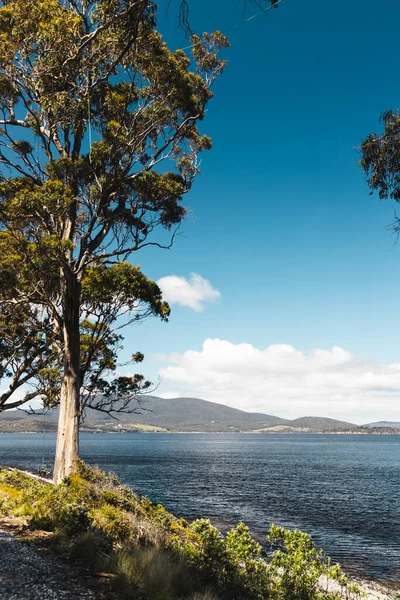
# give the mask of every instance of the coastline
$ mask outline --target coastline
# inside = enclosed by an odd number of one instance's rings
[[[75,503],[85,499],[92,485],[93,490],[88,496],[106,503],[106,508],[95,508],[94,504],[90,514],[95,518],[94,526],[103,528],[103,535],[115,536],[118,549],[121,534],[126,535],[124,520],[124,510],[128,510],[126,502],[135,515],[139,509],[142,514],[141,518],[147,519],[147,527],[161,527],[160,532],[155,539],[162,533],[167,544],[176,544],[177,535],[192,543],[190,531],[196,531],[196,523],[204,523],[218,534],[221,541],[228,539],[227,531],[213,518],[215,529],[208,519],[185,520],[168,513],[162,505],[155,505],[147,498],[137,496],[113,477],[109,478],[101,471],[87,467],[82,463],[84,471],[65,483],[67,487],[60,496],[65,503],[65,492],[71,494],[70,499]],[[34,545],[36,541],[45,538],[49,541],[57,539],[58,523],[65,525],[65,512],[58,513],[57,502],[53,503],[52,497],[56,498],[61,488],[53,485],[51,480],[43,478],[31,471],[7,467],[3,467],[3,486],[0,485],[0,498],[3,502],[5,510],[0,517],[0,534],[4,530],[3,523],[14,528],[15,535],[9,536],[8,544],[19,545],[19,535]],[[336,576],[334,564],[324,557],[325,564],[334,567],[333,570],[323,570],[316,582],[317,589],[329,598],[380,600],[398,600],[400,593],[400,582],[369,579],[358,577],[356,572],[340,571],[341,575]],[[34,498],[44,503],[42,510],[49,511],[43,522],[45,531],[38,524],[37,516],[33,518],[33,529],[29,527],[30,518],[21,518],[19,509],[14,515],[11,509],[23,501],[24,490],[28,490],[26,498],[31,498],[27,514],[35,515]],[[64,549],[70,548],[75,536],[83,533],[75,530],[75,524],[72,530],[67,527],[64,531]],[[274,545],[267,554],[262,554],[260,545],[256,561],[263,559],[270,563],[277,547]],[[5,577],[0,571],[0,589],[2,583],[11,586],[6,570]],[[311,540],[306,533],[285,530],[287,534],[304,536]],[[121,520],[122,529],[114,529],[116,514]],[[69,524],[70,528],[75,521],[71,512]],[[63,556],[68,560],[68,550]],[[277,576],[282,576],[278,567]],[[111,501],[112,511],[107,503]],[[275,527],[271,526],[270,535]],[[257,544],[256,537],[252,543]],[[33,508],[33,513],[28,512]],[[106,520],[111,517],[111,522]],[[106,494],[103,499],[104,490]]]
[[[346,573],[347,576],[358,585],[365,600],[393,600],[399,597],[400,591],[400,584],[393,584],[393,586],[379,581],[360,579],[352,574]],[[339,593],[343,599],[343,590],[339,583],[322,575],[320,582],[321,589],[328,592]]]
[[[54,534],[41,530],[31,531],[22,523],[20,518],[0,517],[0,540],[3,544],[7,543],[7,552],[3,552],[4,556],[12,556],[16,551],[19,557],[23,548],[23,555],[27,560],[24,569],[25,576],[27,567],[37,562],[38,551],[40,556],[40,568],[42,572],[46,572],[46,589],[54,586],[63,589],[63,597],[70,598],[69,594],[72,590],[74,600],[78,598],[86,598],[88,581],[97,588],[96,598],[109,597],[106,590],[109,586],[109,577],[104,572],[100,578],[95,569],[82,568],[79,564],[69,560],[67,554],[57,551],[56,555],[49,553],[48,549],[52,547]],[[400,585],[377,581],[358,578],[356,574],[345,572],[349,582],[358,585],[362,600],[397,600],[400,594]],[[319,580],[318,587],[323,594],[334,594],[343,600],[359,597],[348,590],[346,586],[341,585],[335,580],[322,575]],[[13,561],[13,567],[6,569],[6,578],[0,570],[0,589],[12,589],[12,582],[15,577],[10,574],[12,570],[22,571],[18,561]],[[29,586],[29,595],[25,597],[30,600],[41,600],[43,596],[43,590],[40,584],[34,591]],[[58,575],[55,568],[59,560],[63,561],[62,575]],[[74,583],[71,590],[71,578],[64,575],[72,571]],[[27,475],[35,477],[34,474],[24,471]],[[25,596],[21,594],[18,599],[24,600]],[[32,591],[37,592],[37,596],[32,596]]]
[[[365,578],[365,576],[358,575],[356,571],[349,571],[342,567],[343,571],[350,582],[356,584],[360,589],[362,596],[365,600],[396,600],[400,599],[400,581],[377,580],[372,578]],[[321,591],[328,593],[338,594],[343,600],[349,600],[352,596],[348,589],[336,581],[323,575],[320,577],[319,584]],[[34,472],[13,467],[8,467],[3,464],[0,468],[5,468],[12,472],[18,473],[22,473],[30,478],[43,483],[53,485],[53,481]],[[6,523],[8,531],[10,526],[14,527],[14,531],[21,530],[21,518],[5,518],[0,515],[0,532],[2,529],[2,524]],[[39,537],[35,531],[31,531],[24,527],[23,529],[25,538],[34,542],[37,537],[41,538],[41,533],[46,536],[51,536],[52,534],[45,532],[39,532]],[[222,521],[219,521],[211,517],[210,521],[224,536],[229,528],[225,527]],[[197,519],[194,517],[186,516],[185,518],[189,523]]]
[[[113,434],[117,435],[136,434],[149,434],[153,435],[164,434],[177,434],[220,435],[276,435],[362,435],[369,436],[376,435],[381,436],[396,435],[400,435],[400,430],[386,431],[327,431],[316,431],[310,430],[304,431],[267,431],[253,430],[247,431],[241,430],[231,431],[227,430],[215,431],[183,430],[168,430],[152,431],[137,429],[115,429],[111,430],[88,428],[82,428],[80,434]],[[41,435],[56,434],[56,428],[51,431],[33,431],[29,430],[15,431],[0,431],[0,435],[4,434],[13,435]]]

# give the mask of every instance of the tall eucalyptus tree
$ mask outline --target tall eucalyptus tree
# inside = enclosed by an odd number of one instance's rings
[[[35,377],[35,389],[48,403],[57,402],[57,374],[61,368],[59,387],[60,412],[54,478],[57,483],[71,472],[78,457],[78,429],[81,412],[81,391],[92,366],[101,371],[97,381],[105,393],[139,390],[146,382],[124,381],[107,390],[107,380],[101,377],[102,352],[116,347],[111,338],[91,353],[86,343],[97,323],[106,323],[107,307],[118,305],[122,312],[141,301],[149,312],[166,319],[169,311],[156,287],[125,261],[135,252],[148,245],[168,247],[186,211],[181,202],[199,171],[199,153],[212,147],[210,139],[198,130],[211,94],[210,87],[226,66],[218,52],[228,44],[221,32],[192,37],[192,56],[188,58],[182,50],[170,51],[155,27],[156,5],[146,0],[5,0],[0,3],[0,252],[0,317],[9,338],[0,345],[3,374],[18,378],[19,366],[25,384]],[[12,405],[12,393],[0,406],[0,410]],[[19,344],[19,352],[13,354],[12,335]],[[112,370],[116,358],[108,356]]]

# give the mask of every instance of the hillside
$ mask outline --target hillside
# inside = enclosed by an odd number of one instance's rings
[[[232,430],[249,431],[265,427],[287,424],[286,420],[275,416],[259,413],[250,413],[224,405],[194,398],[180,398],[164,399],[156,397],[149,397],[145,404],[146,412],[134,416],[135,422],[164,427],[168,429],[184,431],[228,431]]]
[[[130,424],[146,425],[171,431],[208,431],[212,432],[227,431],[251,431],[273,426],[289,424],[287,420],[277,417],[260,413],[250,413],[232,408],[228,406],[193,398],[182,398],[164,399],[154,396],[148,396],[143,404],[143,411],[138,414],[120,414],[117,421],[108,415],[89,409],[85,423],[86,427],[99,427],[103,429],[110,429],[126,427]],[[18,431],[25,425],[29,426],[28,430],[42,426],[43,422],[48,423],[51,430],[58,418],[58,410],[56,409],[44,416],[32,416],[20,411],[13,411],[0,413],[0,431],[4,431],[7,422],[7,430],[10,430],[10,421],[15,421],[15,426]]]
[[[357,425],[347,422],[329,418],[319,417],[314,417],[301,417],[290,422],[292,427],[308,428],[315,431],[341,431],[353,429],[358,427]]]
[[[381,421],[377,422],[370,423],[363,425],[363,427],[370,428],[389,428],[400,429],[400,422],[386,421]]]
[[[353,424],[321,417],[303,417],[292,421],[268,414],[247,412],[224,405],[195,398],[180,398],[164,399],[154,396],[148,396],[144,403],[144,410],[139,414],[121,414],[117,421],[106,414],[89,410],[83,428],[87,431],[140,431],[225,432],[312,432],[354,430],[359,426]],[[0,432],[28,432],[55,431],[58,418],[58,410],[56,409],[45,415],[32,416],[20,411],[11,411],[0,413]]]

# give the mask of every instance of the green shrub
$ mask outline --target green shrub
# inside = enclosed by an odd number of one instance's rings
[[[322,596],[319,581],[321,576],[325,575],[338,581],[344,586],[348,586],[348,580],[338,565],[331,567],[329,561],[325,559],[322,550],[317,549],[310,536],[300,531],[291,531],[272,525],[268,536],[268,540],[274,549],[270,562],[268,566],[271,578],[271,596],[277,600],[313,600]],[[352,585],[352,591],[355,596],[360,595],[358,586]],[[336,594],[324,594],[328,598],[336,598]]]
[[[247,526],[240,522],[236,527],[228,532],[225,539],[225,544],[233,562],[237,564],[242,561],[246,563],[250,559],[260,556],[262,548],[260,544],[253,539]]]
[[[106,489],[102,491],[101,498],[102,502],[106,503],[113,506],[126,510],[130,510],[132,512],[136,512],[137,508],[137,502],[133,499],[126,496],[126,494],[123,494],[118,491],[115,491],[110,489]]]
[[[113,540],[120,542],[128,541],[131,537],[132,531],[131,523],[127,512],[122,510],[115,506],[108,504],[102,504],[99,508],[91,509],[90,514],[91,524],[102,531]]]
[[[15,488],[9,485],[4,485],[0,484],[0,513],[7,516],[15,511],[21,502],[21,498],[23,494],[22,491]]]
[[[106,565],[110,571],[117,574],[115,585],[119,591],[125,595],[133,592],[133,597],[138,600],[174,600],[178,598],[186,598],[192,590],[192,582],[190,578],[188,568],[184,560],[164,551],[153,549],[120,550],[114,553]]]
[[[100,470],[98,466],[90,467],[80,460],[77,464],[77,474],[83,479],[87,482],[95,484],[100,486],[106,484],[110,478],[115,478],[115,474],[110,473],[109,477],[104,471]]]
[[[197,535],[197,544],[192,543],[185,547],[185,552],[189,559],[193,569],[200,577],[200,581],[206,586],[216,591],[221,598],[240,600],[256,600],[267,597],[267,570],[264,562],[258,558],[261,551],[261,546],[251,538],[248,528],[242,524],[230,531],[224,539],[218,530],[210,524],[208,520],[200,519],[192,523],[189,529]]]
[[[0,514],[24,516],[30,526],[55,532],[72,558],[87,561],[92,567],[110,570],[114,575],[114,582],[119,598],[142,600],[304,600],[337,599],[335,595],[323,594],[319,582],[321,575],[335,579],[352,598],[360,594],[358,587],[349,583],[339,566],[331,566],[307,534],[272,526],[268,538],[273,550],[268,562],[261,557],[261,547],[251,536],[249,529],[242,522],[224,536],[207,519],[199,519],[190,524],[183,519],[176,518],[161,505],[156,505],[146,498],[140,499],[113,475],[108,476],[98,468],[91,469],[80,462],[78,471],[58,486],[36,480],[18,471],[0,470]]]
[[[29,476],[22,472],[17,470],[0,469],[0,485],[8,485],[27,494],[30,494],[35,497],[44,487],[53,487],[49,484],[46,484]]]
[[[85,502],[80,500],[79,496],[73,493],[71,489],[63,483],[61,486],[45,489],[40,495],[26,510],[30,524],[33,528],[46,530],[64,534],[68,536],[72,536],[79,535],[89,529],[91,524],[90,522],[88,508]]]

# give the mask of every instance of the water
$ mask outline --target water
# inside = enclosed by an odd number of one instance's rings
[[[311,534],[318,545],[347,570],[362,577],[400,583],[400,436],[350,435],[155,434],[87,434],[81,436],[81,456],[90,464],[98,464],[102,469],[116,472],[123,481],[137,492],[163,504],[178,516],[191,517],[208,517],[223,529],[239,521],[245,521],[259,540],[263,539],[270,523],[301,529]],[[53,460],[55,436],[1,434],[0,439],[0,464],[37,468]]]

